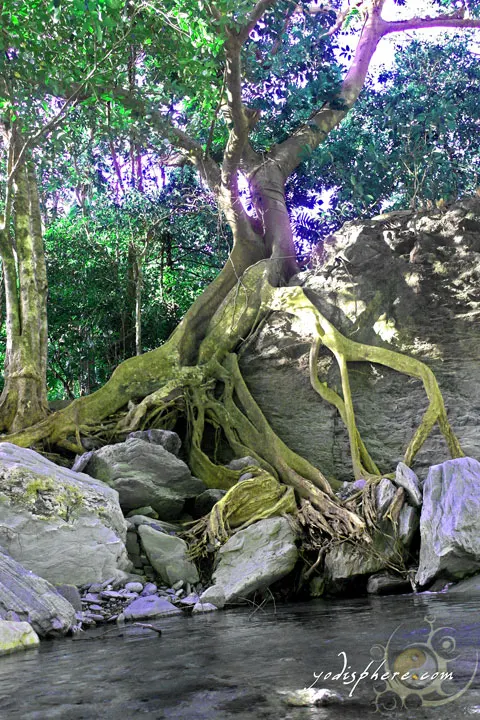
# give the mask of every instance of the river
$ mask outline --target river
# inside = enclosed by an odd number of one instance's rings
[[[47,720],[54,718],[73,720],[151,718],[162,720],[312,720],[354,719],[374,717],[447,719],[480,715],[480,668],[476,674],[477,652],[480,648],[480,617],[477,598],[461,602],[447,595],[423,594],[328,601],[318,600],[307,603],[234,609],[199,616],[162,618],[155,623],[162,628],[162,636],[142,627],[96,628],[75,639],[67,638],[42,642],[40,648],[0,658],[0,719]],[[338,703],[320,707],[296,707],[288,705],[282,692],[299,690],[314,683],[316,688],[328,688],[342,697]],[[412,661],[418,673],[399,685],[393,674],[412,667]],[[435,672],[450,673],[444,681],[434,677]],[[408,699],[407,685],[415,690]]]

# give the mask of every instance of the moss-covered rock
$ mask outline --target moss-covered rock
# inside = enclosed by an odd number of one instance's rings
[[[126,524],[118,502],[118,493],[101,481],[56,465],[30,449],[20,448],[9,443],[0,443],[0,543],[13,558],[30,570],[56,584],[70,583],[75,585],[102,580],[130,567],[125,548]]]

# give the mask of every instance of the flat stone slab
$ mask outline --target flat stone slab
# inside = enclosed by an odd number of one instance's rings
[[[124,609],[123,613],[126,620],[138,620],[173,615],[181,614],[181,610],[177,608],[165,598],[161,598],[155,595],[140,597],[135,600]]]

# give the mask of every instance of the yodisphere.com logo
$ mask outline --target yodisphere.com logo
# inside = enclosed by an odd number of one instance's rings
[[[385,646],[378,644],[371,648],[371,657],[382,664],[382,678],[374,684],[375,704],[378,711],[385,713],[392,711],[420,707],[438,707],[456,701],[468,690],[474,680],[478,666],[478,651],[464,652],[457,642],[455,629],[448,627],[435,627],[435,617],[427,615],[424,619],[426,624],[426,638],[424,642],[414,641],[409,644],[405,643],[406,631],[408,635],[407,623],[403,623],[393,632]],[[469,668],[474,664],[473,672],[465,677],[465,668]],[[419,632],[418,626],[412,633],[418,636]]]

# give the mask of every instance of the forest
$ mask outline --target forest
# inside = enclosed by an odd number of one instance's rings
[[[382,477],[357,427],[349,380],[349,363],[372,362],[422,380],[429,404],[404,453],[409,466],[436,424],[441,428],[452,458],[462,455],[433,372],[420,359],[346,338],[290,279],[321,256],[325,241],[347,221],[396,211],[446,208],[461,197],[480,193],[479,0],[433,0],[429,3],[377,0],[310,2],[283,0],[44,0],[1,2],[0,126],[2,131],[0,175],[2,291],[0,432],[3,440],[70,458],[147,428],[175,429],[183,435],[191,471],[210,487],[231,488],[239,474],[214,461],[212,437],[235,456],[251,456],[261,464],[251,517],[266,517],[280,500],[269,479],[293,490],[306,522],[325,534],[355,535],[366,529],[363,514],[344,507],[332,493],[336,483],[277,436],[249,391],[238,362],[239,349],[272,312],[286,312],[312,328],[311,382],[321,401],[334,407],[348,431],[353,479]],[[320,379],[317,360],[320,348],[326,348],[337,362],[342,386],[335,390]]]

